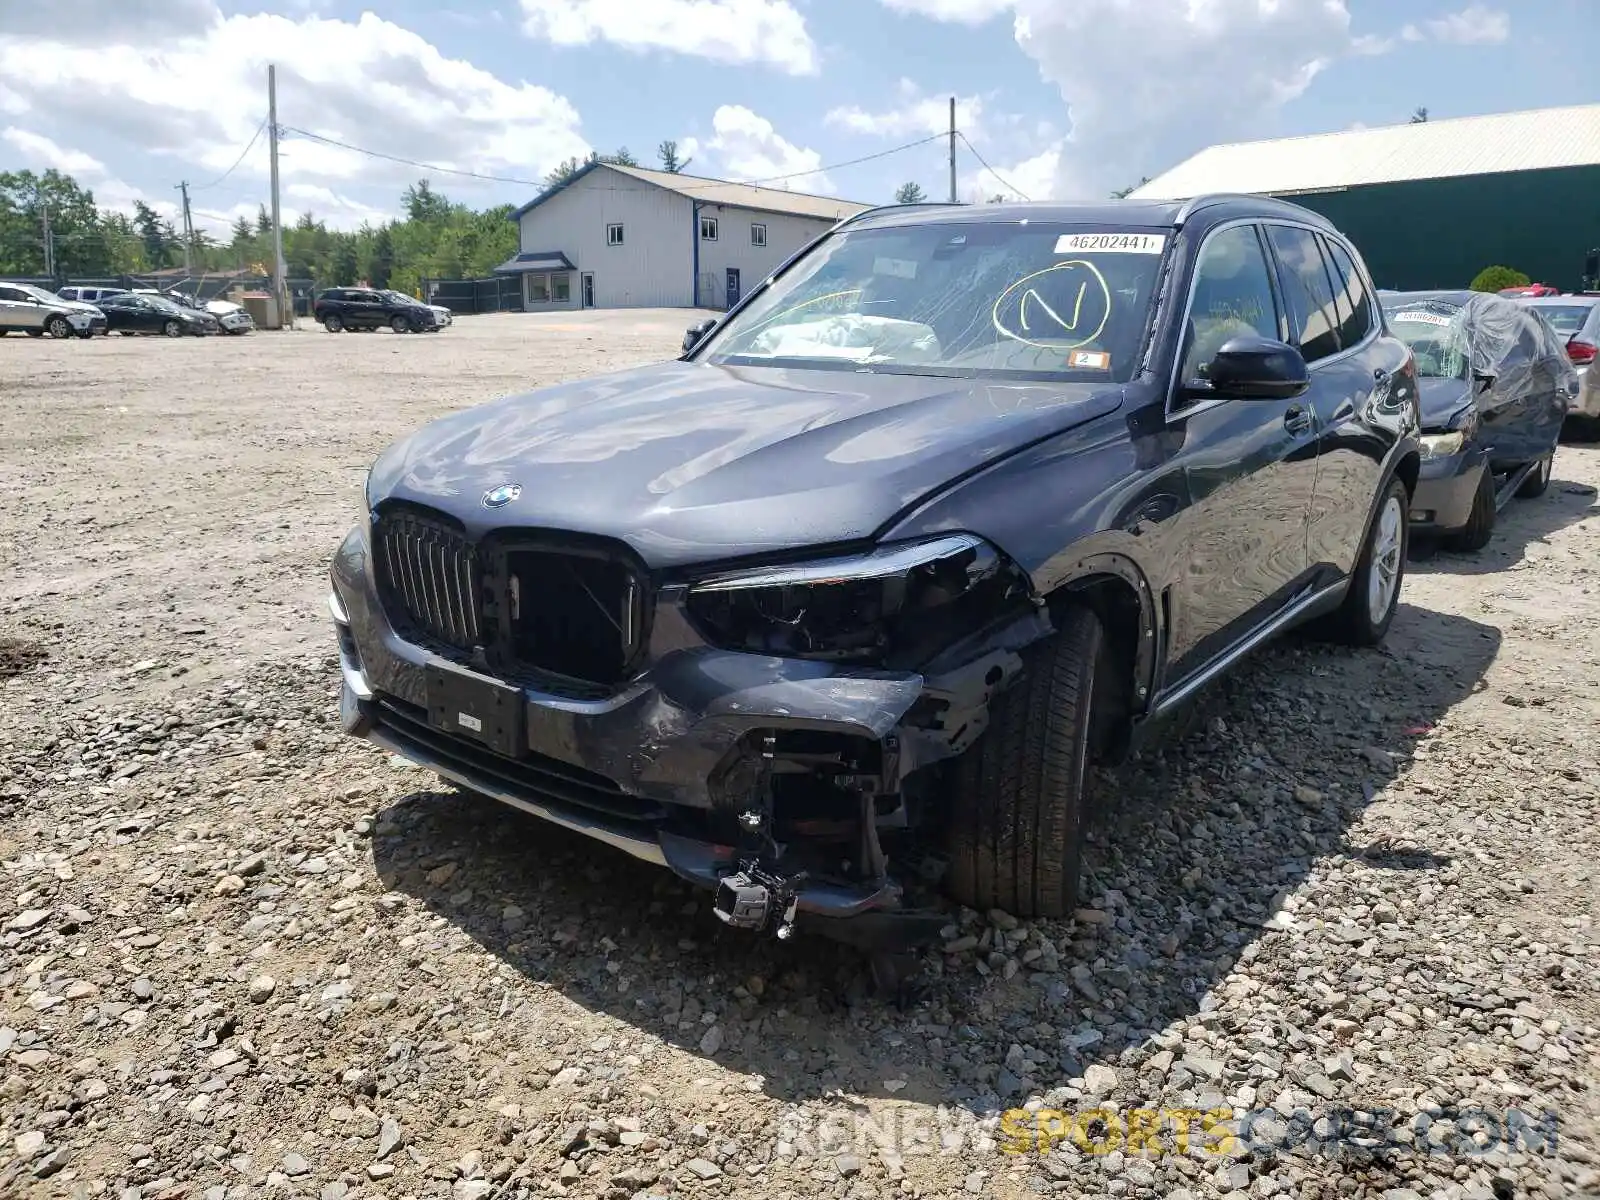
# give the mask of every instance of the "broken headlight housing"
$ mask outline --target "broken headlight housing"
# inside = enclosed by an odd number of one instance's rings
[[[731,572],[702,579],[689,588],[687,604],[690,617],[711,644],[727,649],[777,656],[857,663],[908,670],[950,643],[1027,601],[1028,581],[1014,565],[985,540],[965,533],[883,546],[866,554]]]

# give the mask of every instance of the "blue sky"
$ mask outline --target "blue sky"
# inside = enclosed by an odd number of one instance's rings
[[[484,174],[534,181],[565,157],[626,146],[647,166],[667,137],[694,154],[691,171],[884,202],[907,179],[942,199],[949,183],[942,141],[854,165],[839,165],[925,137],[943,126],[948,96],[959,97],[960,127],[992,172],[963,144],[957,158],[962,199],[1007,192],[1036,199],[1096,197],[1169,167],[1210,143],[1403,122],[1421,104],[1436,119],[1594,101],[1593,42],[1597,0],[1414,0],[1404,6],[1368,0],[778,0],[117,0],[48,4],[0,0],[0,168],[60,166],[80,177],[104,204],[127,208],[140,197],[170,212],[179,180],[190,180],[201,224],[215,227],[266,198],[265,116],[265,62],[279,64],[281,124],[339,143]],[[284,149],[285,207],[346,227],[394,213],[402,187],[425,171],[289,133]],[[475,204],[527,200],[534,187],[433,174],[442,191]]]

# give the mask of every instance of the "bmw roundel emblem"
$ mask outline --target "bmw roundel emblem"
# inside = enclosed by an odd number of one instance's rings
[[[522,492],[521,486],[513,483],[507,483],[496,487],[484,494],[482,502],[486,508],[499,508],[518,499]]]

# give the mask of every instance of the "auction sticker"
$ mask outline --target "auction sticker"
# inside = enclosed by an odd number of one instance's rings
[[[1426,324],[1442,327],[1449,327],[1452,323],[1452,318],[1430,312],[1416,311],[1392,314],[1391,320],[1398,322],[1406,322]]]
[[[1055,254],[1082,253],[1125,253],[1158,255],[1162,253],[1166,242],[1166,235],[1134,233],[1085,233],[1060,235],[1055,245]]]
[[[1068,357],[1068,367],[1095,370],[1110,370],[1111,358],[1109,353],[1098,351],[1087,351],[1082,350],[1072,352]]]

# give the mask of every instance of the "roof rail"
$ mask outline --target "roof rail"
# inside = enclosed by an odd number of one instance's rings
[[[1187,200],[1174,218],[1174,224],[1180,226],[1186,223],[1198,211],[1203,207],[1229,201],[1241,201],[1255,204],[1278,205],[1291,208],[1303,208],[1281,197],[1259,194],[1222,192],[1209,192],[1195,196]],[[1313,212],[1318,218],[1332,226],[1322,214]]]
[[[895,203],[874,206],[840,220],[832,229],[837,230],[864,217],[881,213],[891,210],[909,208],[934,208],[969,207],[964,202],[921,201],[908,204]]]

